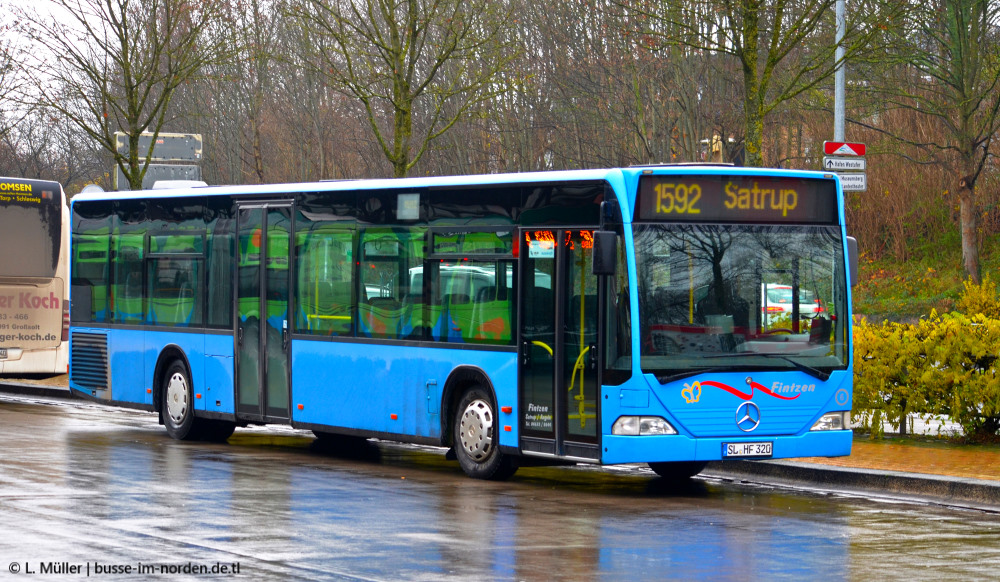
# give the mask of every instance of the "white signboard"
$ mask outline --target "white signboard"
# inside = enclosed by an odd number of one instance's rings
[[[844,191],[866,191],[867,189],[866,173],[838,173],[842,187]]]
[[[866,162],[865,158],[861,157],[846,158],[840,157],[823,157],[823,170],[836,172],[841,171],[866,171]]]
[[[555,257],[555,245],[554,241],[542,240],[532,240],[528,242],[529,259],[550,259]]]

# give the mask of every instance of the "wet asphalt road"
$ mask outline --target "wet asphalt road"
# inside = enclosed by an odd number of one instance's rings
[[[995,579],[1000,567],[1000,514],[772,488],[701,479],[673,488],[645,470],[523,469],[506,484],[469,480],[441,451],[383,443],[374,444],[364,457],[350,460],[317,449],[309,433],[283,428],[238,430],[228,444],[184,443],[171,440],[150,414],[75,402],[0,395],[0,580],[78,580],[89,579],[244,580],[712,580],[802,579],[954,580]]]

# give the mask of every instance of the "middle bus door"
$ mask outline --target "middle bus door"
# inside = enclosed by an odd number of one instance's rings
[[[290,329],[289,317],[291,206],[286,202],[239,206],[239,219],[237,280],[236,355],[237,417],[248,420],[285,422],[289,419],[290,401],[289,393]]]
[[[520,447],[525,454],[594,460],[600,458],[599,437],[599,408],[597,368],[597,281],[592,272],[593,230],[555,229],[551,230],[524,230],[519,238],[520,271],[519,276],[521,314],[519,355],[520,359]]]

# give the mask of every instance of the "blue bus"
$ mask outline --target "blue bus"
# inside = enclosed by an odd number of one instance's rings
[[[368,437],[442,446],[472,478],[504,479],[522,465],[581,463],[646,463],[662,477],[689,477],[713,460],[849,455],[852,387],[850,287],[857,251],[845,232],[842,190],[835,174],[716,166],[668,165],[599,170],[205,188],[78,195],[72,205],[70,388],[78,395],[105,403],[153,411],[174,439],[226,440],[239,425],[278,423],[312,431],[323,441],[347,449]]]

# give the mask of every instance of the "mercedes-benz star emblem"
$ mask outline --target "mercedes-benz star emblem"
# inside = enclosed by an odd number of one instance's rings
[[[744,432],[750,432],[756,429],[760,422],[761,418],[761,414],[758,406],[754,403],[749,401],[740,404],[736,411],[736,425]]]

